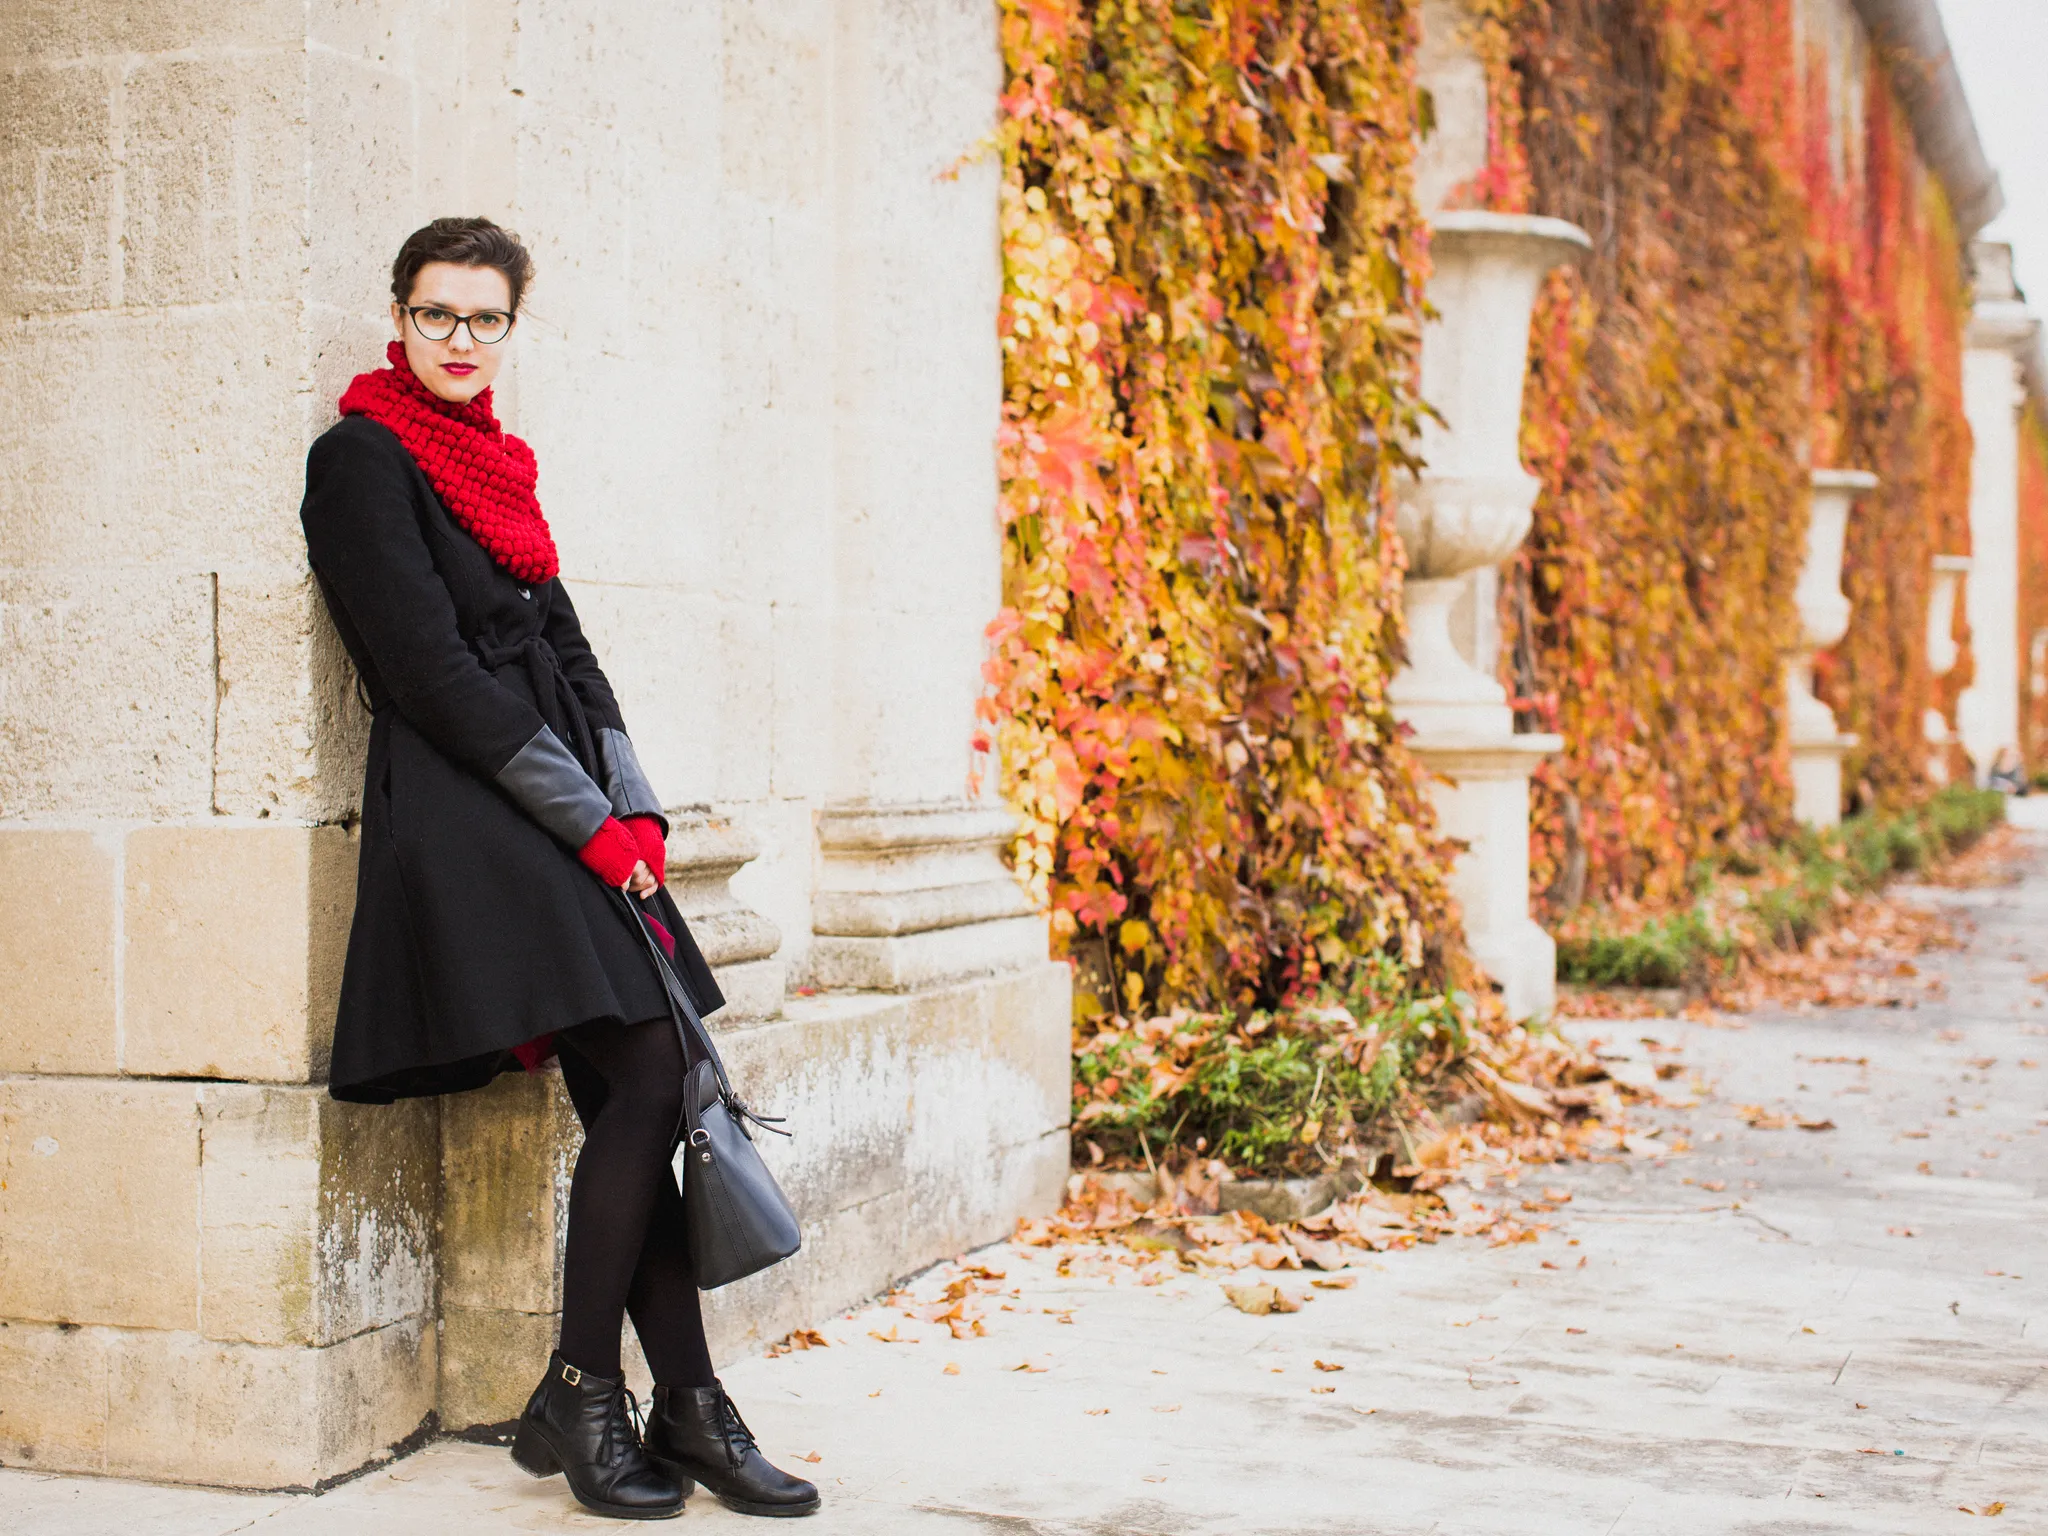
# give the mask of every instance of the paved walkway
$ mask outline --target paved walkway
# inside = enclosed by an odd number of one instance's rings
[[[804,1528],[821,1536],[1129,1536],[1133,1533],[1426,1533],[1872,1533],[1974,1531],[1995,1502],[2006,1532],[2048,1532],[2048,1204],[2042,1197],[2048,1135],[2048,989],[2027,979],[2048,968],[2048,837],[2036,837],[2024,885],[1928,897],[1969,907],[1978,932],[1965,953],[1932,957],[1949,995],[1916,1008],[1752,1018],[1743,1030],[1668,1021],[1602,1026],[1637,1062],[1682,1060],[1715,1085],[1714,1095],[1664,1133],[1690,1153],[1551,1173],[1533,1182],[1575,1194],[1542,1242],[1495,1249],[1464,1241],[1387,1256],[1291,1315],[1248,1317],[1225,1305],[1215,1277],[1178,1275],[1147,1286],[1134,1268],[999,1246],[975,1258],[1005,1278],[984,1302],[989,1336],[962,1340],[880,1308],[826,1325],[833,1347],[743,1363],[726,1378],[769,1450],[820,1481],[827,1508]],[[0,1472],[0,1529],[44,1536],[353,1536],[619,1529],[574,1511],[557,1480],[530,1482],[496,1449],[444,1443],[319,1498],[252,1496]],[[747,1523],[700,1496],[689,1504],[688,1528],[738,1529]],[[1776,1117],[1834,1122],[1835,1130],[1767,1129]]]

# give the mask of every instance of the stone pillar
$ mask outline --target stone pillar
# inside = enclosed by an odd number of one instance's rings
[[[1453,870],[1452,884],[1463,911],[1469,948],[1499,985],[1510,1011],[1520,1018],[1547,1016],[1555,997],[1555,943],[1528,915],[1528,779],[1537,762],[1563,745],[1555,735],[1518,734],[1497,671],[1497,642],[1470,589],[1472,573],[1488,571],[1513,552],[1527,532],[1538,483],[1520,465],[1518,444],[1529,322],[1538,288],[1549,270],[1585,250],[1585,233],[1557,219],[1463,211],[1433,217],[1431,301],[1440,316],[1423,333],[1422,392],[1444,420],[1425,422],[1422,449],[1426,469],[1402,488],[1399,523],[1408,552],[1409,663],[1389,689],[1398,716],[1414,728],[1413,748],[1438,780],[1433,793],[1445,831],[1471,844]],[[1468,646],[1484,655],[1463,654],[1452,629],[1462,600],[1468,612]]]
[[[484,212],[523,232],[540,268],[498,409],[536,447],[567,578],[672,818],[669,878],[732,1001],[712,1022],[744,1090],[798,1131],[769,1152],[806,1225],[803,1256],[716,1298],[720,1358],[828,1314],[1056,1202],[1066,1173],[1068,978],[999,862],[1000,811],[965,795],[982,628],[999,600],[993,433],[998,402],[996,169],[969,157],[995,117],[996,15],[982,0],[740,0],[609,13],[461,0],[301,5],[0,6],[7,85],[0,187],[0,1047],[0,1463],[264,1487],[314,1486],[357,1470],[433,1422],[458,1429],[516,1413],[552,1341],[574,1122],[555,1074],[509,1077],[474,1095],[370,1109],[332,1104],[323,1084],[352,884],[364,721],[306,565],[297,517],[304,453],[350,375],[382,360],[385,268],[402,235],[435,214]],[[804,983],[816,926],[828,996]]]
[[[1957,703],[1957,731],[1979,777],[1986,774],[2000,748],[2020,746],[2020,680],[2018,507],[2019,413],[2025,401],[2020,360],[2033,348],[2039,327],[2012,278],[2010,246],[1977,241],[1969,248],[1977,283],[1977,300],[1967,332],[1963,364],[1964,408],[1973,436],[1970,495],[1971,568],[1965,588],[1965,608],[1972,638],[1974,676]]]
[[[1799,644],[1786,664],[1786,685],[1795,817],[1804,824],[1818,828],[1834,827],[1841,820],[1842,758],[1858,743],[1855,735],[1839,731],[1834,714],[1814,693],[1813,667],[1818,652],[1838,642],[1847,631],[1851,605],[1840,589],[1847,520],[1856,494],[1875,488],[1878,478],[1862,470],[1816,469],[1811,472],[1810,512],[1805,556],[1794,598],[1801,625]]]
[[[996,321],[1001,278],[994,163],[951,163],[987,126],[1001,78],[992,8],[851,0],[838,8],[833,171],[839,288],[835,462],[839,499],[835,538],[831,767],[828,804],[817,819],[819,868],[808,979],[818,986],[907,989],[1046,961],[1048,932],[996,856],[1012,822],[995,801],[969,799],[970,747],[986,626],[1000,607],[1001,554],[992,445],[999,417],[1002,373]],[[929,72],[941,85],[910,101],[884,84],[905,72]]]
[[[1948,675],[1957,663],[1961,651],[1953,635],[1958,585],[1971,569],[1972,561],[1967,556],[1937,555],[1933,558],[1928,623],[1927,652],[1930,674],[1938,681]],[[1937,784],[1949,783],[1951,752],[1959,740],[1943,711],[1931,705],[1923,715],[1923,734],[1931,749],[1927,764],[1928,777]]]
[[[376,355],[375,260],[364,300],[359,253],[388,253],[413,221],[411,197],[448,171],[422,144],[420,101],[443,101],[463,50],[397,46],[357,6],[309,5],[0,7],[0,54],[9,62],[0,155],[0,588],[0,1325],[0,1460],[12,1466],[263,1487],[310,1487],[351,1472],[428,1424],[434,1407],[438,1104],[372,1109],[332,1103],[323,1086],[357,850],[347,824],[360,781],[361,722],[307,573],[297,518],[304,450],[357,358]]]

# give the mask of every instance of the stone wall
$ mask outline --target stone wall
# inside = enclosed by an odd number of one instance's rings
[[[333,1105],[322,1084],[353,870],[364,719],[306,566],[296,517],[304,453],[350,375],[382,361],[388,260],[405,232],[440,212],[488,212],[527,237],[539,271],[499,396],[502,416],[535,444],[569,582],[611,672],[650,777],[676,811],[670,875],[735,1003],[721,1018],[738,1074],[800,1132],[777,1156],[806,1222],[806,1256],[716,1301],[727,1354],[833,1309],[1054,1199],[1065,1167],[1066,981],[997,858],[1001,814],[966,797],[982,629],[999,600],[993,440],[999,385],[994,167],[975,156],[999,87],[993,8],[975,0],[684,0],[605,13],[543,0],[154,0],[34,3],[0,19],[0,746],[0,1462],[254,1486],[306,1486],[347,1473],[424,1425],[502,1419],[545,1356],[573,1119],[548,1075],[391,1110]]]

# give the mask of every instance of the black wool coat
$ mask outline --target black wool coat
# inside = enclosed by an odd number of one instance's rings
[[[302,517],[313,569],[373,713],[365,775],[357,897],[336,1023],[329,1092],[338,1099],[369,1103],[476,1088],[517,1063],[511,1047],[589,1021],[667,1018],[667,1000],[645,944],[614,895],[575,856],[608,815],[661,814],[635,758],[617,703],[559,580],[525,586],[497,564],[448,513],[402,443],[383,425],[351,415],[312,445]],[[706,1015],[724,999],[665,889],[643,905],[677,937],[676,972]]]

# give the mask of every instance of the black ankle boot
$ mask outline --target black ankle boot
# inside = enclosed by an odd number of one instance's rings
[[[780,1471],[768,1462],[721,1386],[697,1389],[656,1386],[646,1438],[646,1455],[656,1466],[679,1480],[694,1478],[729,1507],[741,1513],[763,1516],[802,1516],[815,1512],[821,1503],[815,1485]]]
[[[621,1519],[666,1519],[680,1514],[692,1485],[653,1467],[644,1453],[629,1405],[632,1396],[619,1378],[601,1378],[568,1365],[558,1352],[551,1356],[548,1374],[534,1392],[522,1416],[512,1450],[513,1459],[525,1471],[540,1478],[562,1471],[576,1500],[593,1513]]]

